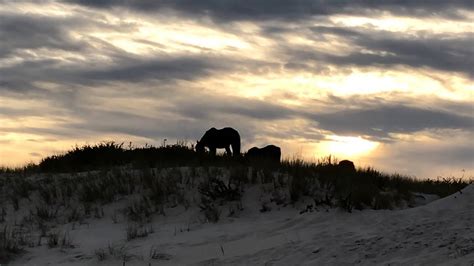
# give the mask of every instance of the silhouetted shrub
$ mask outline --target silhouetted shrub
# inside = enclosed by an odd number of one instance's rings
[[[389,193],[378,193],[374,198],[373,203],[372,205],[373,209],[393,209],[394,205],[397,204],[397,200]]]
[[[132,223],[133,224],[129,224],[126,229],[126,237],[127,241],[129,241],[138,238],[142,238],[147,236],[152,233],[154,233],[154,230],[152,226],[150,224],[149,226]]]
[[[198,189],[201,195],[201,201],[200,208],[209,222],[218,222],[221,212],[218,206],[220,206],[229,201],[236,201],[241,199],[240,187],[230,182],[226,185],[223,181],[217,178],[212,177],[206,182],[201,183]]]
[[[15,232],[5,225],[3,228],[0,228],[0,263],[7,263],[13,255],[17,254],[23,251],[23,249],[20,244],[20,239],[15,233]]]
[[[199,191],[202,197],[209,200],[214,201],[220,200],[224,202],[227,201],[239,200],[241,196],[240,192],[238,187],[233,184],[226,185],[223,181],[217,178],[209,178],[211,179],[207,182],[202,183],[199,187]]]
[[[132,201],[132,203],[127,207],[126,212],[127,217],[131,220],[137,222],[149,222],[151,216],[154,212],[154,210],[150,202],[146,196],[142,196],[139,200]]]
[[[59,233],[57,232],[50,232],[47,237],[47,243],[49,248],[53,248],[58,246],[59,242]]]

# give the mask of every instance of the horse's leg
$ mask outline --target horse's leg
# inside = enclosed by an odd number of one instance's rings
[[[216,147],[210,147],[209,149],[210,151],[210,153],[212,156],[216,156]]]
[[[232,154],[230,147],[230,146],[231,145],[225,147],[225,148],[227,155],[227,156],[231,156]]]
[[[233,144],[232,145],[233,156],[235,157],[236,156],[240,156],[240,148],[241,150],[240,143],[240,139],[239,141]]]

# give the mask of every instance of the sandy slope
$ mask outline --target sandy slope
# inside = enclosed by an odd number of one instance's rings
[[[109,246],[122,247],[132,258],[126,265],[223,265],[373,265],[474,265],[474,185],[470,185],[460,193],[433,202],[427,205],[415,208],[396,211],[377,211],[369,210],[347,213],[337,210],[322,210],[301,214],[293,208],[289,207],[278,210],[274,208],[271,212],[260,213],[258,199],[261,194],[259,187],[249,188],[243,198],[244,209],[237,218],[224,218],[217,224],[202,223],[198,221],[199,211],[195,209],[186,211],[179,207],[167,211],[167,216],[156,216],[153,225],[155,232],[147,237],[125,242],[125,222],[111,223],[110,214],[121,202],[106,207],[106,217],[102,219],[91,219],[88,224],[81,225],[70,231],[75,248],[63,250],[58,248],[48,249],[46,245],[36,248],[29,249],[27,254],[14,261],[13,265],[123,265],[120,260],[112,258],[99,262],[93,251]],[[159,255],[157,259],[150,259],[150,249],[155,249]]]

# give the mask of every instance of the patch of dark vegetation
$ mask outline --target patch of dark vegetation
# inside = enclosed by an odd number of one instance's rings
[[[202,183],[199,187],[199,191],[203,197],[211,201],[219,201],[223,202],[228,201],[239,200],[241,196],[240,192],[238,187],[230,181],[227,185],[221,180],[217,178],[211,178],[208,182]]]
[[[207,220],[214,223],[219,221],[222,211],[220,207],[224,205],[227,202],[240,201],[241,197],[241,188],[239,187],[240,183],[236,182],[235,183],[236,179],[230,178],[228,184],[226,184],[221,180],[215,177],[212,177],[206,182],[201,183],[199,186],[199,192],[201,196],[201,201],[200,208]],[[234,212],[234,210],[230,210],[230,212]],[[232,215],[231,213],[228,215]]]
[[[139,147],[134,147],[130,144],[128,148],[123,148],[123,143],[107,142],[94,145],[85,145],[81,147],[77,147],[63,154],[51,156],[43,159],[38,166],[39,170],[43,172],[70,172],[87,171],[108,168],[113,166],[131,164],[137,167],[153,167],[159,164],[168,164],[169,166],[184,161],[196,160],[196,158],[193,147],[182,144],[169,145],[158,147],[151,146]]]
[[[13,174],[18,175],[25,175],[38,172],[39,168],[38,169],[38,164],[32,163],[28,163],[27,165],[19,167],[10,167],[0,166],[0,174],[9,175]],[[2,181],[0,179],[0,186]]]
[[[23,251],[22,242],[23,238],[18,231],[13,230],[9,227],[5,225],[6,226],[0,227],[0,264],[6,264],[13,256],[18,254]]]
[[[130,143],[128,147],[124,147],[124,143],[118,143],[112,141],[91,145],[77,146],[65,153],[51,156],[42,159],[39,164],[31,164],[22,168],[0,168],[0,173],[55,173],[78,172],[106,169],[121,165],[127,165],[133,168],[174,167],[185,165],[199,165],[220,163],[222,165],[226,165],[230,162],[234,163],[238,161],[243,162],[244,158],[230,158],[227,156],[214,156],[207,154],[197,154],[194,150],[194,146],[182,141],[172,145],[163,145],[158,147],[147,145],[143,147],[135,147]]]
[[[316,205],[326,205],[330,207],[336,206],[350,212],[354,209],[360,210],[365,208],[378,209],[393,209],[410,203],[414,200],[413,193],[420,193],[433,194],[443,197],[458,192],[473,181],[459,178],[450,178],[426,179],[422,180],[397,174],[386,174],[371,168],[348,170],[342,167],[330,156],[316,163],[310,163],[300,160],[294,160],[284,161],[281,166],[282,171],[288,173],[291,178],[289,187],[291,199],[295,203],[301,196],[308,196],[313,198]]]
[[[126,237],[127,241],[130,241],[137,238],[141,238],[146,237],[150,234],[154,233],[154,229],[151,225],[147,225],[141,224],[132,223],[127,226],[126,231]]]
[[[132,202],[131,203],[125,210],[127,216],[129,220],[137,222],[149,222],[151,221],[151,217],[155,210],[147,196],[143,196],[138,200],[136,200]]]
[[[122,265],[126,265],[126,262],[130,261],[134,256],[133,255],[128,253],[127,247],[124,245],[113,245],[109,244],[106,248],[101,248],[94,251],[95,254],[98,260],[99,261],[103,261],[109,258],[109,257],[120,260],[122,263]]]

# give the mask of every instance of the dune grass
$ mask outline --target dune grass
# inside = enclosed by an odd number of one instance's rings
[[[316,204],[324,204],[332,206],[338,206],[346,210],[370,208],[375,209],[390,209],[401,207],[404,203],[410,206],[413,202],[414,193],[434,194],[440,197],[444,197],[457,192],[473,182],[473,179],[465,179],[452,177],[448,178],[426,179],[417,179],[413,177],[405,176],[398,174],[389,174],[378,171],[370,167],[366,168],[358,168],[354,173],[342,173],[338,168],[337,161],[331,157],[327,157],[315,163],[306,162],[298,159],[284,161],[281,166],[283,171],[289,173],[291,177],[290,192],[292,200],[296,201],[302,196],[307,196],[314,197]]]
[[[29,208],[26,216],[18,224],[35,228],[46,237],[54,233],[51,228],[56,224],[81,222],[87,219],[102,219],[104,215],[102,206],[122,198],[129,198],[129,205],[119,212],[129,223],[144,226],[152,221],[154,215],[165,214],[166,208],[181,205],[187,208],[191,206],[199,207],[205,217],[202,221],[218,222],[228,202],[234,202],[226,215],[233,215],[241,209],[240,199],[247,187],[257,185],[270,187],[271,201],[279,205],[294,205],[303,200],[311,199],[311,207],[338,208],[349,212],[366,209],[394,209],[414,206],[415,193],[433,194],[443,197],[458,192],[473,181],[459,178],[418,179],[397,174],[387,174],[371,168],[359,168],[352,172],[342,171],[334,158],[328,157],[315,162],[309,162],[299,159],[284,160],[279,164],[249,163],[243,157],[235,158],[223,155],[213,156],[196,154],[191,146],[181,143],[159,147],[126,147],[114,142],[105,142],[96,145],[76,147],[65,153],[44,158],[40,163],[18,168],[0,168],[0,230],[0,257],[9,258],[20,252],[26,246],[36,245],[37,240],[31,240],[7,226],[8,212],[16,212],[22,208]],[[150,230],[143,234],[131,227],[125,232],[129,241],[139,236],[147,237]],[[113,222],[117,222],[119,214],[114,214]],[[262,211],[271,209],[263,203]],[[197,197],[200,202],[193,202]]]
[[[28,198],[31,191],[38,191],[46,204],[50,205],[52,201],[56,200],[57,188],[51,188],[46,178],[41,185],[23,177],[34,174],[75,173],[90,173],[70,180],[66,179],[62,180],[65,184],[61,189],[65,189],[67,194],[71,194],[72,186],[80,186],[78,197],[83,202],[95,202],[99,197],[101,201],[110,202],[115,196],[133,194],[138,184],[131,175],[118,169],[139,169],[143,174],[140,181],[154,192],[150,197],[154,202],[162,201],[165,185],[168,190],[177,190],[172,178],[162,177],[157,182],[147,169],[159,169],[183,166],[194,168],[205,167],[219,167],[230,169],[231,174],[240,178],[239,183],[272,182],[279,186],[287,186],[291,202],[296,202],[302,197],[313,197],[316,205],[323,204],[342,207],[347,210],[370,208],[394,208],[412,200],[413,193],[435,194],[443,198],[460,190],[473,181],[459,178],[426,179],[422,180],[407,176],[383,173],[372,168],[358,169],[354,172],[341,172],[335,159],[329,156],[316,162],[308,162],[298,158],[283,160],[279,165],[262,163],[254,164],[246,161],[244,157],[235,158],[223,155],[213,156],[196,154],[192,145],[181,142],[172,145],[133,147],[130,143],[126,149],[122,143],[110,142],[103,142],[98,144],[76,147],[62,154],[46,157],[37,164],[30,164],[21,168],[0,168],[0,172],[4,177],[0,179],[0,189],[8,184],[9,192],[2,195],[5,200],[10,201],[17,210],[20,198]],[[278,180],[274,177],[277,173],[287,175],[286,181]],[[89,178],[94,171],[102,171],[101,178]],[[249,171],[253,173],[251,177],[247,178]]]

